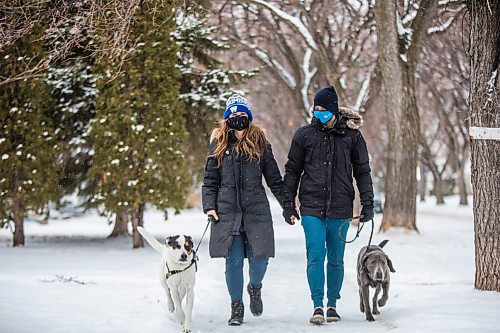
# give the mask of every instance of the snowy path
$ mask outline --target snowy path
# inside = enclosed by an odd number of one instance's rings
[[[360,240],[347,247],[345,261],[346,269],[342,297],[337,305],[343,321],[313,328],[307,322],[312,310],[305,274],[305,254],[302,230],[299,225],[290,228],[282,219],[278,207],[274,205],[277,258],[271,260],[264,283],[263,296],[265,311],[261,318],[253,318],[247,308],[244,325],[238,328],[226,326],[230,303],[224,281],[224,260],[209,259],[206,239],[200,249],[200,260],[195,293],[193,332],[323,332],[335,330],[341,332],[500,332],[500,293],[477,291],[473,289],[474,275],[473,229],[471,208],[458,207],[453,199],[446,207],[436,207],[430,203],[418,206],[419,235],[393,231],[385,235],[374,233],[374,244],[386,238],[391,240],[385,248],[391,258],[397,272],[392,276],[391,295],[376,322],[368,323],[360,312],[355,272],[355,261],[358,251],[367,241],[370,232],[365,229]],[[45,227],[32,222],[26,224],[27,244],[26,248],[11,248],[9,231],[0,230],[0,333],[34,332],[180,332],[180,327],[167,311],[163,292],[157,280],[158,256],[150,247],[132,251],[130,239],[104,240],[110,228],[103,219],[95,215],[52,222]],[[146,228],[159,236],[179,233],[190,234],[199,239],[205,225],[204,216],[198,211],[186,211],[163,223],[161,213],[150,211],[146,217]],[[66,283],[58,281],[46,282],[56,279],[55,274],[75,278],[88,284]],[[381,215],[376,215],[376,225],[380,223]],[[353,236],[354,229],[350,228],[349,239]]]

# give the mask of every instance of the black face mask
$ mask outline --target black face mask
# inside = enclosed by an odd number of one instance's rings
[[[247,116],[237,115],[239,116],[232,117],[227,119],[227,123],[230,128],[235,130],[240,131],[247,129],[249,127],[250,121],[248,117]]]

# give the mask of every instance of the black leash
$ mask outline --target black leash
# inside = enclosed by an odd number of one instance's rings
[[[354,219],[359,219],[363,217],[363,215],[359,215],[361,216],[355,216],[342,223],[338,230],[338,235],[342,242],[346,244],[354,242],[359,236],[361,232],[363,229],[365,222],[359,222],[357,227],[357,231],[355,236],[352,240],[348,241],[342,237],[342,235],[341,231],[345,224],[345,223],[349,223]],[[370,247],[372,239],[374,228],[374,222],[372,217],[371,222],[371,230],[370,237],[368,243],[368,248]]]
[[[211,223],[216,223],[217,221],[213,216],[209,215],[208,217],[208,221],[204,231],[201,238],[200,239],[199,243],[195,251],[197,253],[200,246],[205,235],[206,231],[207,231],[210,224]]]
[[[197,272],[197,259],[198,261],[197,253],[199,248],[211,222],[215,222],[216,220],[211,216],[208,217],[208,222],[203,233],[196,250],[193,251],[193,258],[189,266],[181,270],[170,270],[167,263],[166,264],[167,271],[166,275],[166,279],[167,279],[173,275],[183,272],[190,268],[191,266],[195,265],[195,269]]]

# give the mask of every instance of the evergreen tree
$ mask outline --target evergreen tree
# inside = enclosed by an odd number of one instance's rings
[[[88,140],[90,120],[95,117],[95,105],[98,92],[96,85],[98,77],[93,71],[93,60],[89,45],[93,45],[92,32],[84,28],[79,32],[81,44],[76,44],[72,50],[67,50],[63,58],[50,65],[47,71],[46,82],[50,88],[55,104],[50,113],[61,148],[62,173],[60,182],[66,194],[72,194],[86,179],[86,175],[92,159],[92,149]],[[81,20],[78,10],[82,7],[89,7],[88,2],[76,3],[67,14],[72,16],[67,20],[62,20],[56,24],[54,28],[48,31],[47,42],[50,48],[55,48],[66,40],[72,37],[74,27],[67,22]]]
[[[142,1],[137,9],[137,13],[129,39],[136,42],[131,49],[128,61],[124,63],[119,74],[113,79],[114,74],[110,68],[99,84],[100,93],[97,100],[96,119],[92,122],[91,139],[96,152],[90,172],[99,184],[91,201],[95,204],[102,204],[106,213],[121,214],[124,210],[129,214],[133,227],[133,247],[143,247],[142,239],[137,231],[137,226],[143,225],[143,213],[146,204],[151,204],[162,210],[170,206],[180,210],[184,202],[188,181],[184,154],[186,133],[183,112],[183,105],[178,101],[179,87],[179,72],[176,67],[177,46],[170,36],[175,27],[173,12],[174,7],[172,1]]]
[[[203,4],[191,4],[191,9],[179,9],[177,15],[177,28],[173,35],[179,48],[178,57],[178,67],[181,73],[180,97],[186,106],[184,116],[186,120],[188,135],[188,157],[190,172],[194,176],[193,183],[197,186],[206,157],[206,150],[211,132],[216,121],[220,119],[224,109],[226,99],[235,94],[245,94],[236,87],[246,80],[257,75],[257,71],[236,71],[225,68],[223,63],[215,57],[221,52],[230,49],[230,45],[214,38],[217,28],[208,24],[207,19],[202,16],[205,11]]]
[[[30,210],[41,209],[49,200],[58,200],[61,192],[58,183],[58,176],[59,168],[56,160],[59,153],[59,149],[51,120],[48,114],[52,106],[49,92],[41,74],[36,76],[13,82],[0,86],[0,196],[1,200],[0,211],[0,223],[3,227],[13,221],[15,226],[13,241],[13,246],[24,245],[24,233],[23,228],[25,214]],[[4,49],[0,56],[0,77],[10,77],[24,72],[40,59],[44,53],[39,41],[40,35],[33,34],[19,39],[11,46]]]

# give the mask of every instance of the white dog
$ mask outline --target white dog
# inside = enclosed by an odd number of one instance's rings
[[[191,332],[191,320],[194,296],[195,273],[197,269],[196,264],[196,255],[193,246],[192,238],[189,236],[179,236],[179,235],[167,237],[165,244],[161,244],[157,239],[143,228],[138,226],[139,232],[154,249],[162,254],[160,273],[160,282],[166,292],[169,311],[173,313],[175,310],[175,315],[183,327],[183,332]],[[186,295],[186,308],[184,313],[181,304]]]

